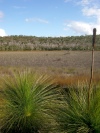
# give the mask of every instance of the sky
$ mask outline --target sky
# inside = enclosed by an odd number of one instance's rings
[[[90,35],[93,33],[93,28],[97,28],[97,34],[100,34],[100,0],[0,0],[0,36],[20,35],[32,36],[43,37],[57,37],[64,36],[62,37],[71,36]]]

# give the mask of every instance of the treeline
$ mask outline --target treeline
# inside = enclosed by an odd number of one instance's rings
[[[21,50],[19,51],[32,50],[91,50],[92,44],[92,35],[80,36],[63,37],[42,37],[30,36],[18,35],[20,36],[16,35],[12,35],[14,36],[10,36],[0,37],[0,51],[17,51]],[[94,49],[99,50],[100,50],[100,35],[97,35],[96,38],[96,48]]]

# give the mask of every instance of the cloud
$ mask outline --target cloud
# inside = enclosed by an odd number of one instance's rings
[[[75,5],[79,5],[84,6],[91,4],[92,1],[95,1],[93,0],[64,0],[64,2],[67,2],[65,3],[70,2],[71,2],[75,4]]]
[[[76,21],[70,21],[70,24],[67,25],[67,27],[74,31],[75,34],[80,34],[78,35],[83,34],[92,34],[93,25],[92,24],[84,23],[86,22]]]
[[[77,1],[77,3],[78,5],[76,6],[80,6],[81,4],[81,10],[83,17],[84,15],[85,21],[84,19],[84,21],[77,21],[73,20],[67,21],[64,25],[64,30],[69,31],[67,32],[71,31],[74,32],[75,35],[81,35],[86,34],[88,35],[93,34],[93,28],[96,28],[97,30],[97,34],[100,34],[100,7],[97,5],[99,5],[98,2],[100,1],[96,0],[80,0],[82,1]],[[92,22],[86,22],[85,20],[87,19],[90,18],[92,18],[90,19],[94,21]]]
[[[93,0],[83,0],[76,2],[78,5],[85,6],[91,4],[92,1],[93,3]]]
[[[65,3],[70,2],[73,4],[74,3],[76,5],[85,7],[83,6],[96,6],[100,5],[100,0],[64,0]]]
[[[97,30],[97,34],[100,34],[100,24],[88,23],[80,21],[70,21],[70,23],[66,24],[66,28],[63,29],[67,31],[68,31],[72,30],[70,31],[73,31],[74,35],[86,35],[84,34],[88,35],[92,35],[93,33],[93,28],[96,28]]]
[[[28,22],[38,22],[47,24],[50,23],[46,20],[38,18],[26,18],[25,21]]]
[[[81,21],[77,21],[71,20],[73,21],[69,21],[68,24],[66,21],[66,25],[64,29],[64,30],[68,31],[72,31],[74,34],[75,35],[86,35],[84,34],[89,35],[93,34],[93,28],[96,28],[97,30],[97,34],[100,34],[100,19],[98,23],[98,21],[95,23],[89,23]]]
[[[7,35],[4,29],[0,29],[0,36],[1,36],[4,37],[2,36],[7,36]]]
[[[27,7],[21,6],[13,6],[13,8],[18,9],[23,9],[21,8],[25,9]]]
[[[100,25],[100,8],[94,7],[90,7],[92,8],[85,7],[87,8],[83,8],[82,12],[84,16],[90,17],[94,17],[95,21],[96,19],[96,24],[99,25]]]
[[[90,0],[82,0],[81,3],[83,5],[87,5],[92,1]]]
[[[93,16],[100,17],[100,8],[90,7],[92,8],[85,7],[87,8],[84,8],[82,9],[83,15],[88,16]]]

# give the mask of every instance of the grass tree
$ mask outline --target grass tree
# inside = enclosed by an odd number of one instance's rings
[[[57,117],[57,121],[59,124],[58,130],[59,130],[65,133],[100,133],[100,85],[98,85],[94,86],[92,82],[93,78],[93,74],[94,60],[94,48],[96,32],[96,30],[94,27],[93,32],[93,44],[92,57],[91,74],[90,83],[88,88],[88,84],[86,84],[86,83],[82,85],[82,83],[80,84],[71,86],[67,88],[67,93],[64,93],[64,100],[62,101],[65,101],[63,108],[59,107]]]
[[[90,106],[88,110],[88,94],[87,96],[88,90],[88,86],[80,84],[82,85],[78,86],[80,85],[75,86],[71,86],[68,88],[67,89],[67,94],[65,91],[64,96],[64,100],[65,102],[63,107],[59,107],[57,115],[57,119],[58,125],[59,125],[57,130],[60,132],[67,133],[100,133],[100,86],[98,86],[91,88],[90,102]]]
[[[39,76],[39,77],[34,74],[26,72],[24,73],[20,73],[16,75],[16,74],[11,76],[6,79],[4,85],[2,86],[3,90],[1,94],[3,103],[2,107],[2,111],[0,111],[0,126],[2,133],[7,133],[7,132],[11,133],[15,132],[24,133],[42,133],[40,132],[46,133],[53,129],[56,123],[54,119],[54,109],[55,107],[58,103],[59,99],[59,95],[58,90],[56,85],[54,85],[50,78],[47,77],[49,76]]]

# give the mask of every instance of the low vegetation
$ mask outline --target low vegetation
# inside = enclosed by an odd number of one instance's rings
[[[23,133],[77,133],[99,133],[100,131],[100,82],[93,84],[92,85],[90,97],[90,102],[88,105],[88,91],[89,85],[87,81],[85,80],[77,80],[76,83],[72,84],[65,84],[64,89],[61,84],[57,83],[54,78],[43,75],[37,74],[31,71],[25,70],[27,71],[17,72],[11,72],[10,75],[5,76],[2,83],[0,87],[0,129],[1,133],[14,133],[12,132],[18,133],[16,132]]]
[[[43,133],[51,131],[56,123],[54,117],[53,118],[54,113],[54,109],[59,103],[59,92],[58,94],[59,88],[45,75],[46,76],[41,76],[37,78],[37,75],[35,75],[29,72],[22,72],[24,73],[19,73],[16,75],[11,75],[11,77],[6,78],[3,85],[2,85],[0,94],[1,94],[0,100],[2,104],[0,104],[0,128],[2,133],[38,133],[43,132]]]
[[[92,36],[68,37],[51,38],[51,37],[46,38],[42,37],[13,36],[6,37],[0,38],[0,51],[9,51],[22,50],[20,51],[28,50],[92,50],[92,62],[90,59],[89,51],[85,53],[86,59],[83,55],[83,51],[79,56],[79,51],[73,55],[70,51],[68,51],[65,53],[59,53],[59,59],[57,53],[53,54],[48,52],[46,53],[42,52],[41,56],[35,52],[35,56],[33,56],[33,52],[24,52],[27,58],[24,57],[22,52],[1,52],[0,61],[1,59],[0,76],[0,133],[47,133],[100,133],[100,82],[99,69],[100,65],[98,62],[98,51],[97,52],[95,63],[97,71],[94,71],[94,53],[95,35],[94,37],[92,47],[89,42]],[[99,36],[98,34],[96,45],[97,43],[96,50],[99,50],[100,50],[99,40]],[[78,73],[80,67],[82,72],[84,67],[88,71],[84,71],[88,74]],[[47,71],[50,69],[50,73],[46,74],[44,66],[48,68]],[[43,67],[42,72],[38,71],[39,67]],[[91,75],[89,71],[90,67],[91,62]],[[30,70],[25,68],[24,65],[29,68],[31,68]],[[60,71],[56,73],[55,69],[58,69]],[[50,54],[52,54],[52,60],[50,55]],[[78,63],[75,59],[80,61]],[[63,73],[61,76],[62,70],[63,68]],[[83,43],[80,42],[85,42],[85,46]],[[55,68],[53,70],[53,64]],[[77,67],[78,71],[75,71]],[[20,41],[18,40],[20,37]]]
[[[52,74],[51,73],[55,75],[62,75],[62,74],[66,76],[67,75],[83,73],[90,73],[91,59],[91,51],[32,51],[34,52],[26,51],[17,51],[11,52],[6,51],[4,52],[0,52],[0,74],[4,75],[2,74],[10,73],[10,70],[14,69],[16,72],[16,68],[22,69],[21,70],[21,71],[25,68],[31,68],[38,72],[46,73],[45,72]],[[100,72],[100,53],[99,51],[95,51],[95,57],[94,55],[95,60],[95,64],[94,68],[96,73]]]
[[[51,50],[49,51],[54,50],[91,50],[92,35],[78,36],[62,37],[40,37],[32,36],[28,36],[18,35],[20,36],[14,35],[16,36],[10,36],[0,37],[0,51],[24,51],[41,50]],[[97,35],[96,38],[96,49],[94,50],[100,50],[100,35]]]
[[[100,131],[100,84],[99,86],[97,85],[92,87],[91,91],[90,102],[88,106],[88,85],[86,83],[84,84],[81,83],[76,86],[72,86],[68,87],[66,92],[64,94],[64,108],[59,107],[58,113],[57,116],[57,122],[59,123],[58,130],[59,131],[66,133],[99,133]]]

